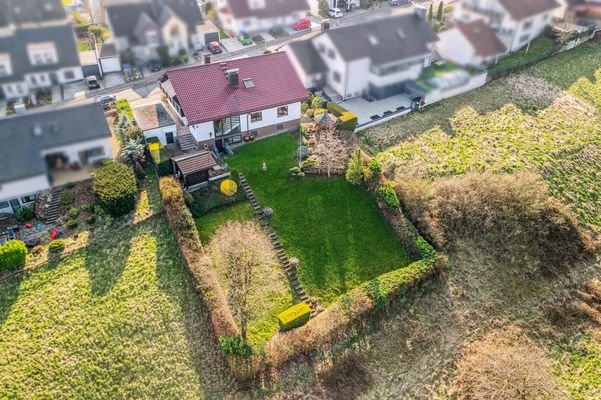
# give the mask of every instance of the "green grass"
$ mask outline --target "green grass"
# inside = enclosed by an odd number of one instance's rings
[[[247,202],[242,202],[207,214],[201,217],[195,219],[196,224],[200,239],[202,243],[209,243],[212,237],[219,227],[228,221],[236,221],[241,222],[251,220],[253,218],[251,205]]]
[[[294,304],[294,299],[287,279],[274,256],[273,264],[265,266],[254,273],[250,304],[251,308],[248,329],[248,341],[253,345],[260,345],[270,339],[279,329],[277,315]],[[229,221],[245,222],[254,220],[251,204],[247,202],[243,202],[222,208],[195,219],[201,242],[210,246],[211,239],[220,226]],[[227,290],[228,282],[225,271],[217,266],[217,270],[221,285]]]
[[[575,345],[568,348],[557,364],[556,371],[561,381],[567,389],[572,399],[583,400],[598,398],[601,396],[601,348],[599,343],[590,338],[585,338]]]
[[[78,42],[77,44],[78,52],[83,52],[92,50],[91,49],[90,44],[86,42]]]
[[[27,275],[0,284],[0,398],[41,398],[100,399],[118,398],[155,399],[223,397],[229,381],[221,375],[218,358],[210,356],[215,341],[210,324],[186,269],[179,261],[176,244],[167,223],[161,219],[155,218],[112,236],[104,245],[89,248]]]
[[[518,66],[523,65],[541,58],[553,51],[557,44],[551,39],[545,36],[542,36],[532,41],[529,47],[526,47],[516,52],[506,56],[500,59],[497,64],[490,67],[489,72],[493,74],[504,71]]]
[[[386,272],[405,266],[411,262],[409,256],[379,212],[374,201],[363,188],[350,185],[343,177],[308,177],[298,181],[291,180],[288,175],[289,168],[295,165],[294,155],[298,144],[298,135],[283,134],[276,137],[243,146],[236,150],[236,155],[228,158],[227,162],[246,176],[262,206],[272,207],[274,211],[272,222],[288,255],[300,258],[299,277],[309,295],[317,297],[326,305],[332,302],[335,298],[362,283]],[[263,161],[267,166],[267,171],[261,171]]]
[[[219,30],[219,38],[221,39],[225,39],[230,38],[230,37],[221,27]]]

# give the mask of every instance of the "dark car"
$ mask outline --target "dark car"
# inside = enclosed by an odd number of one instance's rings
[[[390,5],[393,6],[397,6],[407,4],[411,3],[410,2],[409,0],[390,0]]]
[[[149,61],[147,66],[151,72],[157,72],[161,70],[162,68],[161,62],[158,60],[152,60],[150,61]]]
[[[219,42],[215,41],[211,42],[210,42],[207,47],[212,54],[217,54],[222,53],[222,51]]]
[[[86,77],[86,84],[89,89],[96,89],[100,88],[100,84],[98,78],[95,76],[94,75]]]

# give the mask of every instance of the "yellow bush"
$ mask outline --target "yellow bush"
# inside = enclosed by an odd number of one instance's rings
[[[236,182],[230,179],[227,179],[222,181],[220,185],[220,192],[226,196],[230,197],[236,194],[238,188]]]
[[[310,316],[311,310],[310,306],[303,302],[302,302],[289,308],[278,315],[278,320],[281,330],[284,331],[292,329],[303,325],[310,320]]]

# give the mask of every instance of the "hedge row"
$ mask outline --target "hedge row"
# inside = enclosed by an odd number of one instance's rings
[[[25,264],[27,252],[27,249],[23,241],[18,240],[12,240],[0,245],[0,272],[8,270],[17,268]]]
[[[277,316],[279,324],[281,331],[285,331],[302,326],[309,321],[311,312],[310,306],[304,302],[300,302],[284,311]]]
[[[354,132],[358,123],[358,119],[357,115],[347,110],[343,107],[338,104],[333,102],[328,102],[327,107],[328,111],[335,115],[339,121],[338,125],[338,129],[342,131],[349,131]]]
[[[218,338],[233,338],[239,335],[239,331],[233,317],[223,290],[213,267],[210,263],[209,258],[205,256],[192,215],[185,203],[184,195],[180,185],[173,177],[162,177],[160,181],[160,190],[163,200],[165,211],[171,227],[177,240],[184,263],[190,271],[206,305],[209,311],[215,333]]]

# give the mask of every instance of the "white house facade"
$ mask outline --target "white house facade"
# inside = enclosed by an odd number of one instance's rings
[[[275,28],[289,26],[297,22],[308,15],[310,11],[309,3],[305,0],[291,0],[287,1],[275,0],[217,0],[216,5],[219,18],[224,29],[229,32],[236,34],[243,32],[252,33],[268,31]]]
[[[542,34],[551,23],[554,15],[561,6],[556,0],[532,0],[526,1],[504,0],[463,0],[454,10],[454,20],[459,23],[465,23],[477,20],[483,20],[490,28],[496,32],[499,38],[510,52],[514,52],[525,46]]]
[[[482,67],[496,62],[500,56],[506,53],[507,49],[497,36],[495,32],[490,28],[481,20],[476,20],[468,23],[458,24],[454,27],[439,33],[440,40],[435,47],[437,53],[443,59],[459,65],[465,66]]]
[[[23,206],[33,204],[37,193],[52,186],[55,176],[62,172],[94,165],[112,156],[109,140],[110,132],[102,108],[96,103],[69,107],[54,110],[14,116],[0,120],[0,167],[2,171],[0,178],[0,212],[13,213]]]
[[[308,93],[297,77],[293,67],[285,53],[274,53],[220,63],[185,68],[168,72],[161,81],[160,85],[170,107],[188,130],[200,148],[221,150],[230,145],[235,145],[249,139],[259,139],[279,133],[298,129],[300,125],[301,111],[301,101],[308,99]]]

